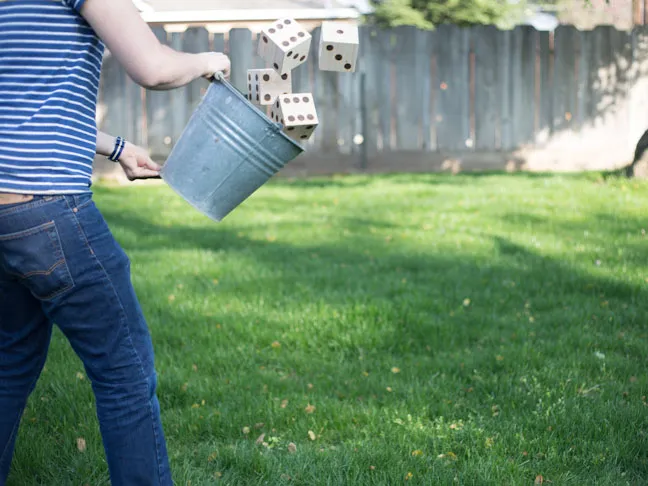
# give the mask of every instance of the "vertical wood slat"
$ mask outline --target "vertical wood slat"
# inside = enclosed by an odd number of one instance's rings
[[[229,55],[232,63],[231,76],[231,82],[232,86],[242,93],[246,95],[248,86],[247,77],[247,70],[251,68],[253,63],[252,35],[250,29],[235,28],[230,31],[229,38]]]
[[[291,72],[293,91],[297,93],[312,92],[312,87],[310,81],[310,70],[313,59],[310,55],[305,62],[301,64]],[[259,67],[266,67],[263,65],[259,65]]]
[[[591,33],[587,31],[582,31],[577,33],[577,44],[578,48],[577,63],[577,96],[576,111],[574,115],[574,126],[576,130],[582,131],[586,127],[590,108],[588,101],[589,88],[591,80],[589,75],[592,71],[592,67],[590,63],[592,59],[591,52],[592,47],[590,41],[591,37]]]
[[[147,120],[148,145],[151,152],[154,157],[164,157],[168,156],[171,150],[171,145],[167,137],[171,136],[169,127],[170,117],[170,108],[171,100],[169,91],[164,91],[148,90],[146,95],[147,103],[146,109]],[[161,27],[152,27],[153,32],[160,42],[164,44],[168,44],[166,31]]]
[[[379,69],[380,59],[373,43],[377,38],[378,32],[375,27],[364,26],[360,28],[360,39],[359,62],[360,70],[365,73],[365,107],[367,119],[367,124],[362,134],[365,147],[368,157],[375,155],[378,151],[379,113],[380,102],[379,93],[379,84],[381,81],[377,74]]]
[[[324,71],[319,70],[319,42],[322,28],[318,27],[312,31],[311,50],[309,56],[312,68],[316,74],[315,79],[314,94],[319,123],[315,135],[317,148],[324,153],[336,153],[338,150],[337,135],[337,125],[339,122],[337,115],[338,98],[339,94],[338,81],[338,77],[336,72]]]
[[[396,75],[395,98],[395,105],[396,149],[403,150],[416,150],[420,148],[419,142],[422,111],[421,99],[423,94],[423,84],[425,80],[421,78],[418,71],[419,57],[417,48],[417,29],[408,25],[394,29],[393,33],[396,37],[396,43],[399,52],[393,58]]]
[[[506,151],[514,149],[514,123],[512,109],[512,67],[509,56],[511,49],[513,32],[509,30],[500,32],[498,39],[497,48],[499,54],[497,67],[499,83],[498,103],[500,115],[499,138],[499,148]]]
[[[632,70],[629,100],[631,125],[629,129],[630,138],[636,142],[648,127],[648,26],[636,26],[632,32]]]
[[[169,92],[170,100],[170,128],[171,146],[175,145],[179,139],[188,120],[189,116],[189,106],[188,102],[189,90],[188,86],[178,88],[174,89]],[[170,46],[176,50],[181,51],[183,47],[183,33],[170,33]]]
[[[437,143],[440,150],[456,151],[465,150],[467,141],[471,136],[470,132],[469,65],[469,30],[461,27],[442,25],[437,32],[438,38],[446,39],[446,43],[438,43],[437,56],[437,66],[439,90],[438,94]]]
[[[622,30],[612,29],[611,48],[616,69],[616,78],[614,84],[614,125],[616,128],[616,133],[615,137],[619,142],[620,148],[624,153],[623,146],[632,150],[637,141],[630,138],[630,127],[631,129],[630,117],[631,111],[629,107],[630,86],[632,71],[631,67],[632,57],[632,37],[630,32]]]
[[[261,35],[260,32],[251,36],[252,43],[251,44],[251,51],[252,63],[250,68],[257,69],[265,68],[266,66],[265,60],[258,55],[258,46]]]
[[[536,31],[531,27],[527,26],[515,27],[512,32],[511,53],[509,58],[511,65],[511,118],[514,122],[512,126],[512,146],[517,147],[530,143],[534,140],[535,124],[535,56]]]
[[[377,54],[379,59],[375,64],[375,74],[377,85],[377,100],[376,98],[379,125],[378,136],[378,146],[380,151],[389,151],[393,149],[392,140],[392,121],[393,115],[392,94],[393,90],[392,81],[392,59],[396,38],[390,30],[380,30],[375,38],[376,43],[374,45],[377,49]]]
[[[499,122],[498,103],[498,91],[499,81],[497,65],[498,55],[498,41],[499,32],[495,26],[480,26],[472,30],[472,39],[475,50],[475,150],[497,150],[497,135]]]
[[[609,57],[606,53],[605,45],[607,42],[606,35],[607,31],[601,28],[597,28],[589,32],[589,57],[588,62],[591,68],[588,79],[586,98],[586,113],[595,126],[601,124],[601,110],[605,102],[605,95],[606,77],[609,66]]]
[[[182,40],[182,50],[186,52],[195,53],[206,52],[210,51],[210,43],[209,32],[204,28],[189,28],[184,34]],[[194,112],[201,100],[205,89],[208,85],[206,81],[202,79],[198,79],[189,84],[186,96],[186,100],[189,105],[188,112],[190,115]]]
[[[573,125],[573,115],[576,109],[576,101],[575,50],[576,52],[575,44],[577,32],[574,27],[560,25],[555,32],[555,56],[554,79],[553,89],[554,91],[554,126],[556,130],[564,130],[571,129]]]
[[[122,109],[123,88],[122,83],[123,75],[123,71],[115,58],[107,51],[103,60],[101,81],[100,86],[99,102],[103,115],[98,127],[109,134],[124,133],[125,127],[125,122],[122,118],[124,113]]]
[[[550,38],[551,34],[548,32],[540,32],[538,37],[539,47],[540,84],[539,115],[539,122],[538,133],[536,133],[536,143],[544,143],[553,132],[553,84],[552,65],[551,60],[552,56],[550,48]]]
[[[353,139],[355,135],[356,119],[360,115],[359,97],[356,96],[356,91],[355,86],[358,78],[350,73],[336,73],[336,79],[338,89],[337,104],[336,108],[338,119],[337,126],[337,133],[336,137],[339,145],[338,149],[340,153],[345,154],[353,153]]]
[[[415,46],[418,57],[416,76],[420,81],[421,97],[418,101],[420,112],[420,124],[419,143],[421,150],[428,151],[432,149],[431,131],[432,119],[432,114],[430,109],[432,97],[433,84],[432,73],[432,57],[431,55],[434,51],[434,45],[435,33],[431,31],[418,30],[416,33],[416,42]]]

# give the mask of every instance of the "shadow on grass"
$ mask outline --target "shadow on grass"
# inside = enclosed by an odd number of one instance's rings
[[[294,299],[288,296],[321,300],[325,305],[342,307],[354,302],[368,302],[380,308],[388,308],[400,317],[397,321],[409,328],[406,334],[397,326],[390,335],[383,335],[380,343],[372,343],[375,349],[393,350],[403,343],[402,337],[408,335],[416,338],[406,348],[408,352],[425,350],[427,346],[448,351],[447,343],[426,338],[426,334],[446,319],[440,313],[460,309],[464,298],[471,298],[471,316],[461,314],[485,327],[468,332],[477,339],[493,323],[498,330],[519,325],[510,301],[517,301],[515,309],[521,308],[526,300],[543,301],[549,311],[552,305],[558,310],[575,302],[597,306],[601,295],[618,303],[638,302],[648,297],[646,289],[639,285],[634,286],[600,274],[590,274],[566,262],[541,255],[501,237],[489,236],[493,249],[492,257],[475,258],[463,253],[445,254],[423,251],[416,254],[398,251],[396,246],[369,235],[368,227],[382,224],[362,217],[345,219],[361,236],[350,236],[344,239],[344,245],[318,245],[296,246],[285,243],[251,239],[233,229],[173,226],[169,228],[156,225],[133,214],[118,212],[103,207],[103,212],[111,227],[138,235],[137,241],[123,243],[126,250],[201,250],[235,256],[243,254],[250,265],[263,275],[256,284],[231,282],[240,298],[254,300],[259,293],[275,293],[277,299]],[[587,226],[545,222],[537,216],[513,214],[510,220],[519,222],[522,217],[541,230],[559,231],[563,234],[581,234]],[[636,228],[635,222],[623,222],[610,215],[598,215],[601,225],[622,235],[631,228]],[[647,265],[646,253],[640,246],[628,245],[627,252],[637,265]],[[186,274],[177,277],[200,280],[205,278]]]
[[[583,173],[528,172],[512,172],[488,170],[490,171],[479,171],[463,172],[458,174],[434,172],[430,173],[402,173],[398,172],[379,174],[373,174],[369,177],[363,177],[363,174],[320,176],[305,178],[276,176],[269,184],[278,187],[288,187],[296,189],[351,188],[368,187],[386,180],[391,184],[438,185],[442,186],[455,185],[473,186],[479,182],[491,180],[497,177],[504,177],[522,180],[546,180],[556,178],[566,178],[573,177],[583,179]],[[589,175],[592,179],[599,177],[599,173],[593,173]],[[608,174],[608,178],[612,178],[613,174]]]

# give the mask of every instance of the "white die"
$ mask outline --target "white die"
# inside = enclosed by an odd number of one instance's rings
[[[311,93],[293,93],[279,96],[272,108],[271,113],[271,118],[276,122],[282,124],[284,133],[291,138],[297,141],[303,142],[311,137],[319,123],[313,97]]]
[[[266,69],[248,69],[248,99],[253,103],[257,105],[264,105],[268,106],[273,104],[279,95],[292,92],[292,79],[290,73],[281,75],[273,69],[270,68]]]
[[[354,72],[356,68],[359,46],[359,32],[357,26],[349,24],[337,22],[322,22],[319,47],[319,69],[325,71]]]
[[[262,30],[258,44],[257,53],[263,59],[267,67],[272,68],[280,74],[286,74],[300,65],[308,59],[312,38],[312,36],[305,30],[293,19],[286,18],[277,20],[276,22]]]

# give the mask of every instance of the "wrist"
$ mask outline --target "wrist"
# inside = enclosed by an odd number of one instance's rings
[[[118,136],[115,140],[113,148],[111,152],[107,158],[114,162],[119,162],[119,160],[122,156],[124,152],[125,148],[127,144],[126,140],[122,137]]]
[[[197,63],[199,67],[200,77],[209,77],[215,74],[211,69],[211,57],[208,53],[204,52],[202,53],[198,53],[196,58],[198,62]]]

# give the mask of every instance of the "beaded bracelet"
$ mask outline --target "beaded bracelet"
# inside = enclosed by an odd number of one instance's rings
[[[125,140],[120,136],[119,135],[116,139],[114,149],[112,153],[108,158],[110,160],[114,162],[118,162],[120,158],[124,148],[125,144]]]

